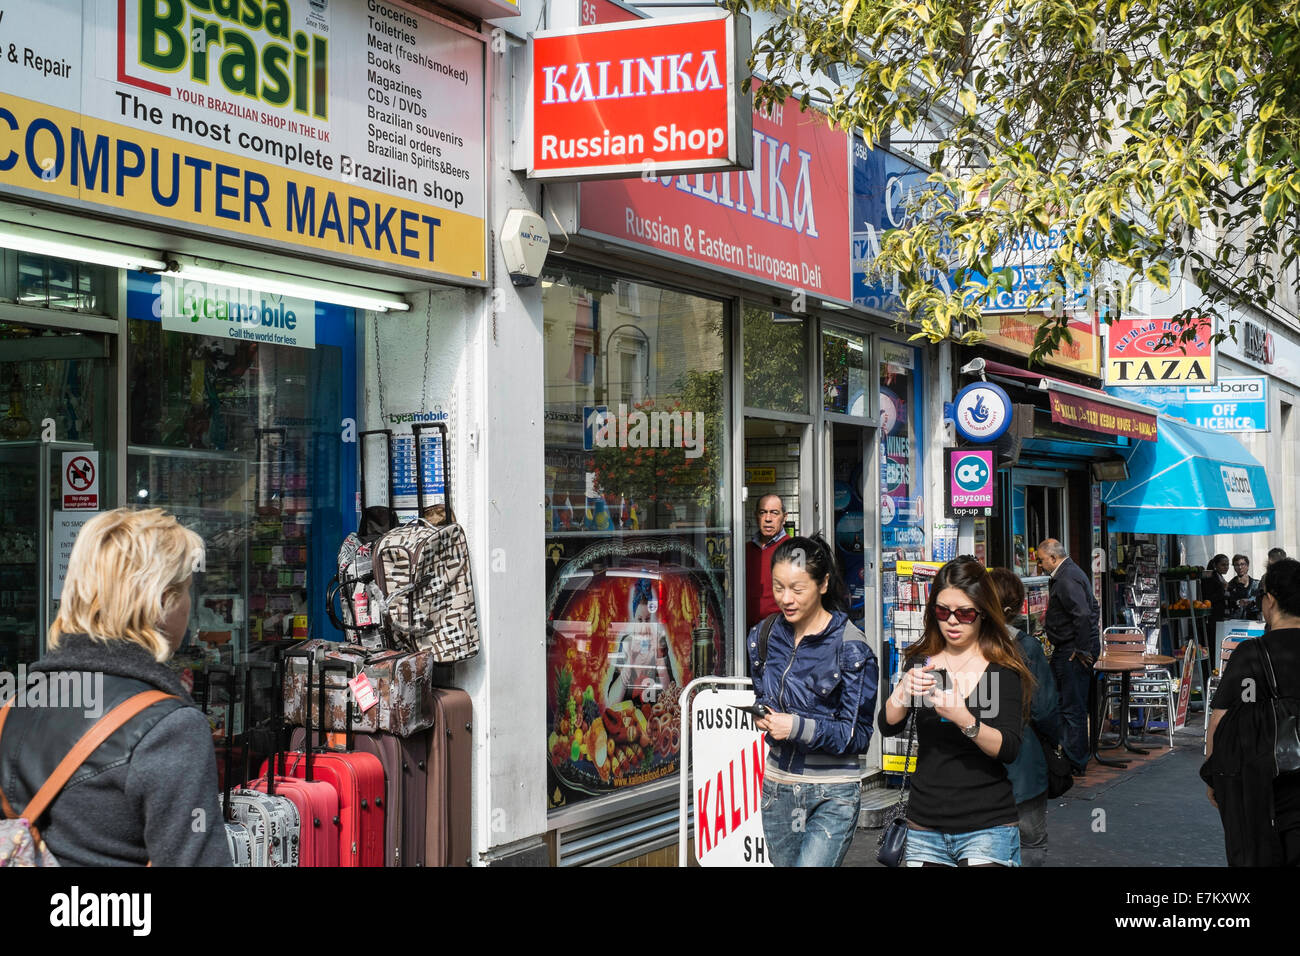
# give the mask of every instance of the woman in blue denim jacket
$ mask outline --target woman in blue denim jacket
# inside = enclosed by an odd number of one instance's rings
[[[776,866],[839,866],[854,837],[860,806],[860,775],[857,755],[867,750],[872,734],[879,665],[861,631],[850,622],[844,610],[843,586],[830,546],[820,538],[795,537],[783,543],[772,555],[773,593],[780,611],[751,630],[747,643],[757,702],[770,711],[756,722],[770,746],[764,773],[762,800],[764,833],[770,858]]]

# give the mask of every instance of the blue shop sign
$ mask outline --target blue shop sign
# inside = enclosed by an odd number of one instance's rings
[[[1105,390],[1110,394],[1143,404],[1161,413],[1213,431],[1240,433],[1269,432],[1268,411],[1268,376],[1245,376],[1241,377],[1220,377],[1215,385],[1123,387],[1110,385]]]

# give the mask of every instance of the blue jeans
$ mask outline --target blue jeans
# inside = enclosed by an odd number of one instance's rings
[[[1086,768],[1089,758],[1088,723],[1088,704],[1089,684],[1093,677],[1093,671],[1079,659],[1069,660],[1071,650],[1057,648],[1050,659],[1050,666],[1059,690],[1061,726],[1061,742],[1064,752],[1074,769],[1082,770]]]
[[[1046,792],[1035,798],[1023,802],[1017,805],[1019,823],[1022,866],[1029,867],[1040,867],[1046,865],[1048,849],[1048,839],[1046,817]]]
[[[918,866],[927,863],[956,866],[964,862],[967,866],[985,864],[1019,867],[1021,863],[1020,850],[1020,827],[1014,823],[960,834],[946,834],[930,830],[908,829],[904,858],[904,866]]]
[[[764,834],[770,859],[776,867],[807,866],[840,866],[855,835],[861,802],[860,786],[856,783],[836,784],[783,784],[768,778],[763,781],[761,802]]]

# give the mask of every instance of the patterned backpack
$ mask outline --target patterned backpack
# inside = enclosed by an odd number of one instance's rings
[[[479,648],[478,621],[471,576],[468,546],[463,529],[455,523],[439,527],[419,518],[386,533],[373,548],[374,579],[381,596],[381,604],[395,641],[409,649],[429,648],[437,663],[454,663],[477,655]]]
[[[58,867],[59,863],[44,842],[34,824],[42,816],[76,771],[104,741],[135,716],[153,704],[175,696],[156,690],[136,694],[119,704],[95,722],[63,759],[20,814],[15,811],[1,790],[0,792],[0,867]],[[13,706],[11,702],[0,710],[0,734]]]

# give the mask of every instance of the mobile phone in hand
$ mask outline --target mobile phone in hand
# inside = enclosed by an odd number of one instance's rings
[[[937,692],[948,692],[951,688],[951,679],[946,669],[940,668],[936,668],[930,672],[936,683],[934,690]]]
[[[754,716],[760,718],[765,717],[770,711],[766,706],[760,703],[756,703],[748,706],[731,705],[736,709],[749,713]]]

